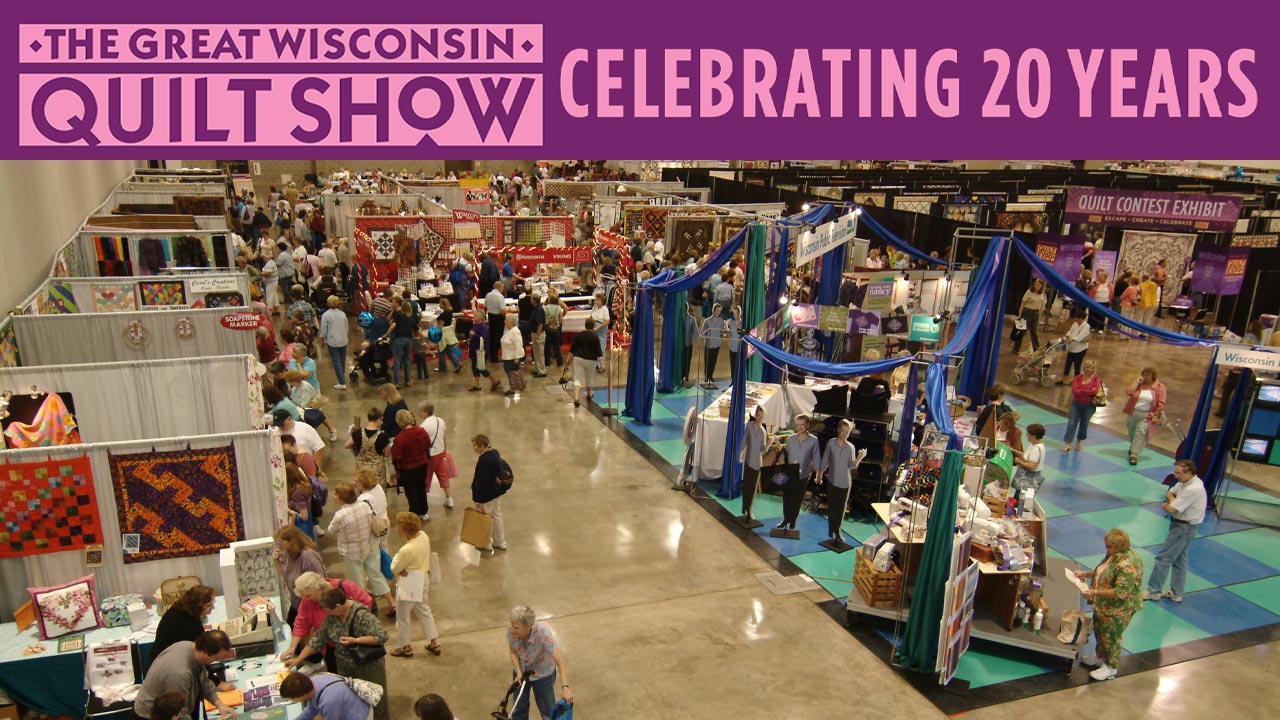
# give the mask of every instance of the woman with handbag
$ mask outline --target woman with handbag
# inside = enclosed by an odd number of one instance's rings
[[[287,667],[295,667],[309,656],[317,653],[328,643],[333,642],[337,665],[337,674],[372,682],[384,688],[383,697],[374,709],[374,720],[389,720],[389,704],[387,700],[386,653],[385,644],[390,636],[377,618],[368,608],[352,599],[341,588],[333,588],[324,593],[319,603],[327,616],[319,628],[312,634],[305,647],[296,657],[284,662]]]
[[[489,327],[483,314],[477,313],[475,322],[469,332],[469,353],[471,368],[472,384],[466,388],[468,392],[476,392],[481,390],[480,383],[480,377],[489,378],[492,391],[498,391],[501,386],[501,380],[492,377],[487,367],[488,358],[486,353],[489,341]]]
[[[431,546],[429,537],[422,530],[420,518],[410,512],[400,512],[395,518],[397,532],[405,543],[395,555],[391,564],[392,573],[397,577],[397,594],[400,610],[397,614],[396,627],[398,647],[389,652],[394,657],[413,657],[413,650],[410,640],[410,624],[415,616],[421,624],[428,642],[424,649],[438,657],[442,652],[438,639],[439,634],[427,599],[429,586],[428,576],[431,560]]]
[[[447,451],[446,423],[434,413],[434,403],[425,400],[418,403],[419,427],[425,431],[429,439],[429,451],[428,470],[425,481],[427,491],[429,492],[433,476],[437,480],[445,495],[444,508],[453,508],[454,504],[451,493],[451,479],[457,475],[456,466],[451,455]]]
[[[1094,605],[1094,631],[1097,641],[1097,657],[1081,661],[1087,666],[1098,665],[1090,674],[1093,679],[1103,681],[1116,677],[1122,649],[1122,636],[1135,613],[1142,608],[1142,586],[1144,571],[1142,560],[1132,548],[1129,536],[1122,530],[1113,528],[1103,537],[1107,556],[1093,571],[1079,570],[1074,573],[1078,579],[1093,579],[1092,588],[1083,591],[1083,597]]]
[[[574,389],[573,394],[575,408],[580,406],[581,389],[586,388],[588,398],[592,397],[592,379],[596,372],[603,354],[603,347],[595,330],[595,319],[587,318],[584,331],[576,334],[570,348],[570,357],[573,368]]]
[[[314,540],[293,526],[283,526],[274,532],[277,548],[273,554],[277,570],[284,582],[288,592],[290,607],[286,617],[286,623],[292,626],[299,611],[301,599],[295,589],[298,578],[308,572],[324,574],[324,565]]]
[[[395,612],[395,602],[389,586],[381,571],[381,547],[373,528],[374,511],[370,505],[360,501],[353,485],[348,482],[340,482],[331,491],[339,506],[330,522],[327,533],[336,539],[340,556],[343,558],[348,577],[367,589],[372,597],[386,599],[389,615]]]
[[[319,603],[325,592],[334,588],[341,588],[348,597],[372,610],[373,601],[366,591],[355,582],[340,578],[328,578],[320,571],[307,571],[298,576],[290,588],[299,598],[297,613],[291,624],[291,641],[286,651],[279,655],[279,660],[285,663],[298,654],[313,632],[322,625],[327,616]],[[336,658],[332,645],[328,645],[322,650],[325,667],[330,672],[336,672]]]
[[[553,357],[557,367],[564,367],[564,358],[562,352],[563,332],[562,328],[565,315],[568,311],[568,307],[560,298],[558,291],[552,289],[542,307],[546,320],[545,326],[546,334],[544,353],[544,364],[549,366]]]
[[[1149,439],[1159,425],[1163,424],[1167,393],[1166,386],[1158,380],[1158,373],[1154,367],[1148,366],[1142,369],[1140,377],[1126,392],[1129,397],[1123,411],[1128,417],[1127,427],[1130,444],[1129,453],[1129,466],[1137,465],[1139,458]],[[1139,427],[1141,421],[1146,422]]]
[[[1096,374],[1097,366],[1096,361],[1088,360],[1083,363],[1080,373],[1072,381],[1071,387],[1072,397],[1068,410],[1068,422],[1062,452],[1071,452],[1073,439],[1076,451],[1081,450],[1082,443],[1087,437],[1090,420],[1098,407],[1104,407],[1107,401],[1103,384],[1100,377]]]
[[[520,374],[520,364],[525,354],[523,337],[518,328],[516,316],[508,315],[505,318],[505,330],[501,339],[501,349],[500,356],[506,373],[508,377],[508,390],[503,393],[507,397],[515,396],[519,384],[523,390],[524,379]]]

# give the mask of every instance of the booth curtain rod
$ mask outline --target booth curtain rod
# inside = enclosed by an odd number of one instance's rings
[[[79,454],[86,454],[90,451],[99,449],[116,450],[128,450],[136,448],[150,448],[154,451],[162,447],[183,447],[190,448],[194,445],[212,442],[233,443],[238,439],[248,439],[274,433],[273,428],[228,433],[136,440],[103,442],[4,450],[0,455],[0,459],[33,456],[44,456],[48,457]]]
[[[250,361],[256,363],[257,359],[253,356],[245,354],[231,354],[227,355],[175,358],[132,361],[122,361],[68,365],[34,366],[22,366],[11,368],[0,368],[0,382],[6,374],[16,374],[24,372],[38,372],[48,370],[55,370],[74,373],[80,370],[108,369],[125,366],[160,367],[171,365],[206,365],[232,358]]]
[[[648,195],[668,198],[692,205],[711,208],[728,214],[732,216],[738,216],[754,218],[759,222],[770,224],[779,224],[781,220],[769,218],[755,213],[728,209],[718,205],[703,202],[646,188],[634,186],[624,182],[618,182],[619,186],[629,188],[636,192]]]

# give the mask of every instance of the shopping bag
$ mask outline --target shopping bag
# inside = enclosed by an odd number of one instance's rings
[[[449,479],[455,478],[459,476],[458,469],[454,458],[451,453],[446,451],[442,454],[440,470],[444,478]]]
[[[492,516],[469,506],[464,512],[461,536],[461,541],[479,548],[490,546]]]
[[[527,387],[527,380],[520,370],[514,370],[508,373],[508,378],[511,389],[515,391],[524,391]]]
[[[392,557],[385,548],[380,548],[380,570],[385,579],[389,581],[393,580],[395,576],[391,569],[392,561]]]
[[[1062,644],[1074,645],[1088,640],[1091,630],[1092,618],[1078,609],[1069,609],[1062,612],[1060,623],[1060,631],[1057,638]]]
[[[442,581],[442,572],[440,568],[438,552],[431,552],[430,564],[428,572],[428,577],[430,585],[439,585]]]

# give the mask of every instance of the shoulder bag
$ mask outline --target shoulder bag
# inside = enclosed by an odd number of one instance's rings
[[[1099,390],[1090,400],[1093,407],[1106,407],[1108,403],[1108,399],[1106,389],[1104,384],[1100,384]]]
[[[385,645],[380,643],[376,645],[369,645],[359,644],[347,646],[355,662],[359,665],[366,665],[374,662],[382,658],[386,655]],[[353,624],[356,614],[360,612],[369,612],[363,605],[355,604],[352,610],[347,629],[350,636],[357,637],[354,633]]]

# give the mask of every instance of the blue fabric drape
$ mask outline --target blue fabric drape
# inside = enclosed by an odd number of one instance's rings
[[[776,311],[782,303],[781,299],[787,295],[787,277],[789,265],[789,230],[785,227],[778,227],[774,230],[778,235],[778,242],[769,293],[766,298],[765,316],[770,317]],[[781,369],[773,364],[765,364],[762,370],[762,380],[767,383],[778,383],[781,378]],[[779,336],[771,341],[772,346],[780,350],[782,338]]]
[[[966,353],[959,384],[958,394],[974,399],[983,397],[986,388],[994,384],[1002,338],[1007,294],[1001,290],[1003,283],[999,283],[996,290],[997,300],[986,305],[983,321]]]
[[[1139,322],[1126,317],[1106,306],[1098,303],[1057,272],[1036,255],[1034,248],[1030,248],[1021,243],[1013,243],[1016,250],[1027,263],[1056,290],[1068,299],[1106,318],[1109,323],[1126,327],[1167,343],[1182,346],[1211,346],[1217,343],[1200,340],[1196,338]]]
[[[917,367],[911,366],[909,370],[908,379],[904,394],[902,416],[900,420],[899,435],[895,457],[895,467],[909,461],[914,431],[915,409],[918,402],[919,387]]]
[[[744,336],[743,339],[772,364],[790,366],[812,375],[829,375],[834,376],[865,375],[889,371],[910,361],[911,357],[891,358],[875,361],[851,363],[832,363],[792,354],[762,342],[756,338]]]
[[[654,362],[654,324],[652,302],[649,289],[642,286],[638,291],[634,308],[633,331],[626,389],[622,414],[631,417],[641,424],[650,424],[655,387],[653,370]]]
[[[721,489],[716,495],[721,498],[730,499],[736,498],[741,494],[742,465],[739,461],[739,454],[745,434],[746,386],[744,367],[745,353],[739,352],[731,369],[732,389],[724,455],[722,466]]]
[[[938,361],[928,366],[926,374],[926,384],[925,395],[927,420],[933,423],[939,432],[943,432],[951,436],[953,445],[957,441],[955,429],[951,417],[946,394],[947,379],[946,374],[947,367],[944,361]]]
[[[1208,507],[1213,510],[1216,506],[1215,497],[1218,487],[1224,476],[1229,459],[1236,446],[1235,439],[1241,430],[1240,426],[1243,421],[1243,407],[1250,391],[1249,387],[1252,381],[1253,373],[1251,369],[1243,368],[1231,399],[1220,432],[1220,441],[1215,445],[1207,468],[1200,468],[1200,476],[1205,486],[1208,499]]]
[[[938,353],[945,356],[955,356],[962,353],[972,345],[975,334],[986,323],[989,306],[994,303],[1009,243],[1008,238],[997,237],[992,239],[982,263],[970,283],[964,306],[957,320],[955,333],[950,341]]]
[[[767,226],[759,224],[753,226],[747,242],[746,263],[746,275],[744,291],[742,332],[747,333],[765,321],[767,304],[766,297],[766,264]],[[761,381],[764,363],[761,358],[753,355],[745,364],[746,376],[750,381]]]
[[[946,453],[934,494],[928,521],[924,546],[921,552],[909,616],[901,645],[897,650],[897,655],[904,665],[919,672],[934,673],[936,664],[946,585],[951,579],[952,548],[958,503],[958,491],[964,471],[961,453],[952,451]]]
[[[885,242],[915,259],[937,265],[944,266],[948,264],[939,258],[935,258],[896,236],[868,212],[864,210],[860,216],[860,223],[866,226],[874,234]]]
[[[1216,386],[1218,371],[1216,351],[1208,369],[1206,377],[1199,394],[1196,406],[1187,429],[1186,435],[1177,459],[1188,459],[1200,464],[1201,450],[1205,443],[1205,436],[1211,411],[1214,393]]]
[[[837,304],[844,265],[847,252],[847,245],[843,244],[834,248],[822,257],[821,274],[816,282],[817,286],[813,295],[818,305],[833,306]],[[832,358],[832,347],[837,334],[829,332],[822,332],[822,339],[823,357]]]
[[[659,360],[659,380],[658,391],[665,393],[675,392],[679,389],[684,370],[680,366],[683,361],[682,352],[684,335],[685,293],[665,293],[663,297],[663,311],[664,323],[661,352]],[[633,348],[632,356],[637,354]]]

